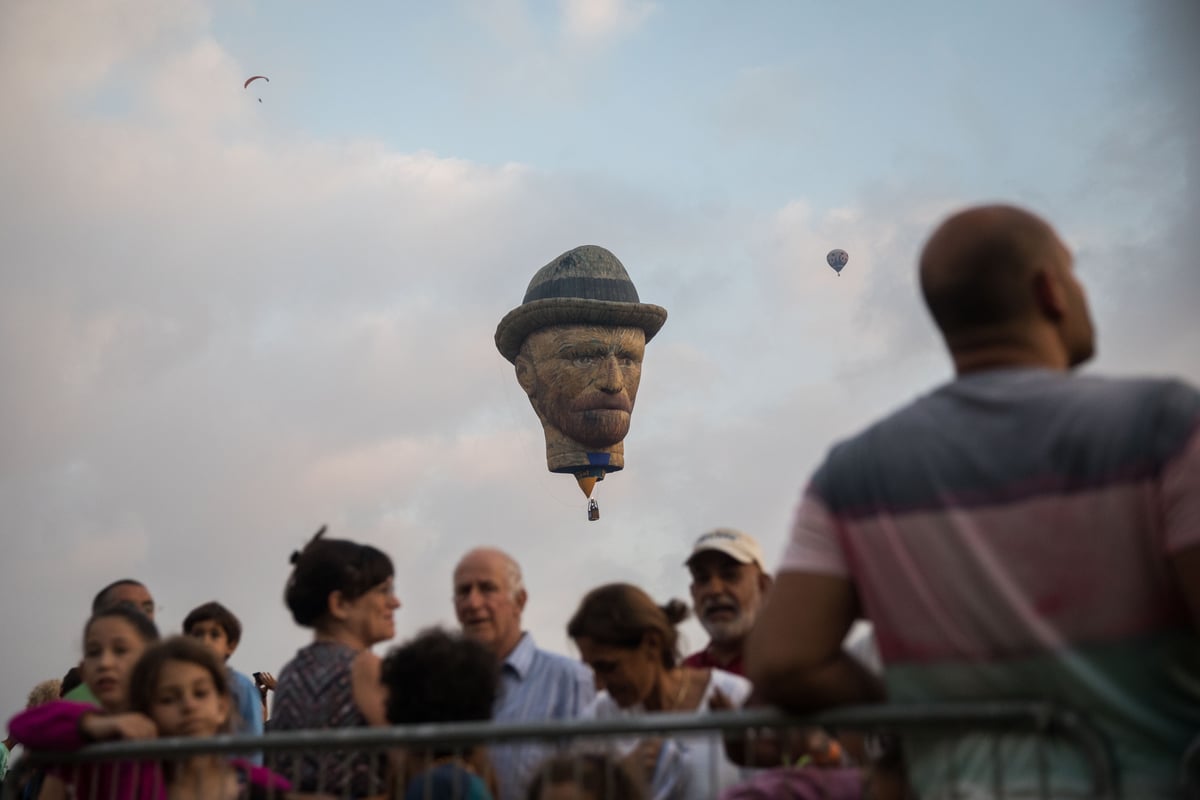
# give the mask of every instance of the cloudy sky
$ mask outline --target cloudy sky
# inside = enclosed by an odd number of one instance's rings
[[[1200,136],[1200,6],[1190,0],[852,3],[690,0],[459,0],[422,3],[219,0],[8,0],[0,5],[0,501],[5,518],[0,564],[0,707],[14,713],[35,681],[61,675],[77,658],[90,596],[111,579],[134,575],[150,585],[168,631],[196,604],[217,598],[239,613],[247,631],[235,667],[276,671],[310,635],[293,624],[280,599],[290,553],[318,528],[380,546],[396,560],[400,637],[452,618],[449,573],[470,546],[504,546],[524,564],[530,595],[526,624],[544,646],[570,653],[563,627],[582,591],[608,580],[634,581],[662,600],[687,594],[682,560],[695,536],[718,524],[744,528],[778,556],[799,491],[830,443],[948,377],[948,364],[914,287],[914,257],[933,223],[963,204],[1001,199],[1030,206],[1052,220],[1075,251],[1101,333],[1094,373],[1178,375],[1200,383]],[[602,244],[623,260],[643,299],[667,307],[670,319],[648,349],[623,470],[597,486],[602,520],[590,523],[574,480],[546,472],[541,427],[491,337],[538,267],[577,244]],[[840,279],[823,262],[833,246],[851,253]],[[704,644],[698,625],[687,624],[690,647]]]

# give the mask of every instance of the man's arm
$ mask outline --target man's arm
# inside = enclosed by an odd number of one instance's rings
[[[850,581],[844,577],[800,571],[791,571],[780,574],[750,635],[747,647],[747,673],[763,700],[793,713],[808,713],[833,706],[883,701],[883,684],[857,660],[842,650],[842,643],[858,614],[857,596]]]
[[[1193,624],[1196,630],[1200,633],[1200,544],[1178,552],[1169,559],[1179,587],[1190,610]]]
[[[1161,475],[1160,492],[1165,530],[1166,555],[1180,591],[1189,609],[1194,627],[1200,632],[1200,394],[1189,387],[1178,386],[1163,416],[1169,420],[1178,415],[1183,417],[1187,432],[1180,452],[1165,465]]]

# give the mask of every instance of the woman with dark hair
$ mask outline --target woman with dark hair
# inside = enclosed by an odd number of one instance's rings
[[[325,539],[323,526],[302,551],[292,555],[293,570],[285,590],[285,601],[297,624],[314,629],[314,638],[281,671],[277,680],[275,704],[266,726],[268,732],[292,730],[387,725],[379,658],[369,648],[395,636],[394,611],[401,606],[394,589],[392,561],[377,548],[347,540]],[[386,793],[386,759],[383,754],[324,750],[317,752],[282,752],[272,767],[291,780],[297,790],[358,798]]]
[[[742,677],[717,669],[683,667],[676,627],[689,613],[683,601],[673,600],[664,606],[657,605],[644,591],[627,583],[604,585],[588,593],[567,626],[568,634],[580,650],[581,658],[592,667],[600,691],[590,712],[597,718],[610,718],[627,714],[705,712],[711,708],[741,707],[751,692],[751,684]],[[628,747],[627,760],[648,779],[653,800],[714,796],[741,777],[738,767],[727,759],[719,734],[679,735],[666,740],[643,740]]]

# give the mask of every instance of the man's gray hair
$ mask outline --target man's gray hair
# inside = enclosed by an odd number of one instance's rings
[[[505,569],[508,585],[508,589],[511,597],[515,600],[524,587],[522,572],[520,566],[515,559],[504,552]]]

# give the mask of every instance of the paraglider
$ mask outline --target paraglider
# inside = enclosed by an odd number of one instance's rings
[[[844,268],[848,261],[848,254],[845,250],[839,249],[834,249],[829,252],[826,259],[829,266],[836,271],[840,278],[840,271]]]
[[[267,76],[257,75],[248,78],[244,83],[244,89],[248,88],[253,81],[261,79],[270,82],[269,78]],[[262,102],[261,98],[262,97],[258,98],[258,102]]]

